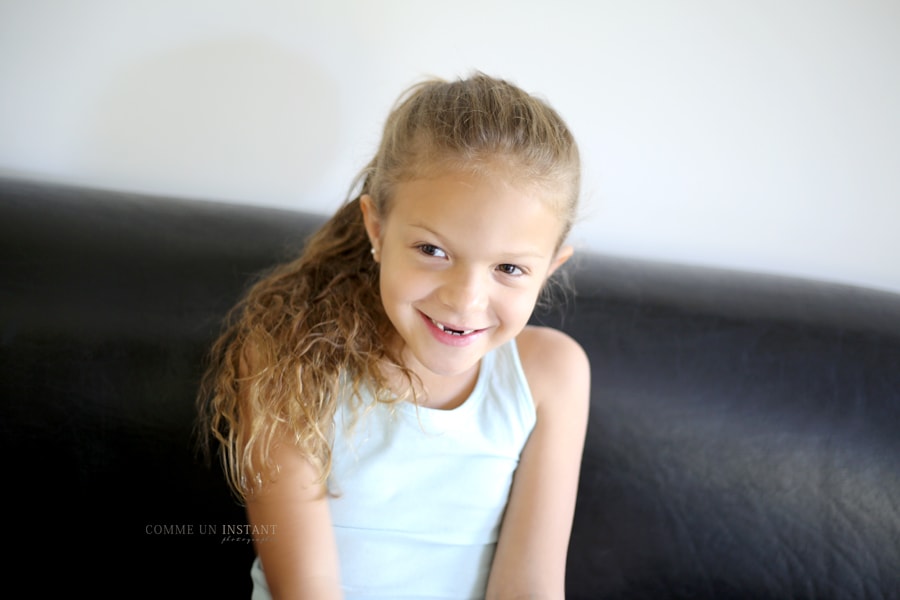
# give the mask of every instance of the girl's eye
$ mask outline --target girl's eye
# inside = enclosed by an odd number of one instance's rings
[[[429,256],[440,258],[446,258],[446,253],[438,247],[430,244],[423,244],[418,247],[421,252]]]
[[[501,264],[496,268],[501,272],[507,275],[516,276],[523,275],[524,273],[521,268],[515,265],[511,264]]]

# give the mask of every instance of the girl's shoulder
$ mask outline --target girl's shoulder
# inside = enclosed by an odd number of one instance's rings
[[[561,330],[540,326],[528,326],[515,338],[520,360],[537,409],[545,398],[564,397],[583,397],[582,391],[588,388],[590,383],[590,366],[588,357],[581,345],[573,338]]]

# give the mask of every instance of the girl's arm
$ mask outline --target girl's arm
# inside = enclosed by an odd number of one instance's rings
[[[564,599],[565,571],[589,407],[590,369],[587,357],[577,342],[565,334],[551,329],[528,327],[517,339],[521,360],[535,402],[537,421],[520,459],[503,522],[487,589],[487,600],[502,600],[518,598]]]
[[[254,546],[260,558],[273,599],[285,599],[338,600],[342,598],[339,575],[337,552],[324,486],[317,482],[317,471],[299,452],[290,447],[283,446],[273,453],[280,467],[276,480],[248,499],[246,506],[251,525],[267,526],[273,532]]]

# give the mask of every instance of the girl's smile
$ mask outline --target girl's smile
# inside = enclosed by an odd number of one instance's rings
[[[365,195],[361,202],[368,232],[380,267],[380,286],[383,306],[404,345],[402,355],[409,366],[424,380],[471,374],[484,354],[515,337],[527,324],[539,293],[548,276],[570,256],[571,248],[556,251],[563,225],[544,189],[535,185],[513,186],[506,177],[451,171],[432,177],[398,183],[384,215],[379,213],[372,198]]]
[[[487,328],[477,329],[466,329],[460,326],[453,326],[439,322],[425,314],[421,313],[427,325],[429,325],[435,338],[442,343],[451,346],[461,347],[466,346],[477,341],[478,336],[487,331]]]

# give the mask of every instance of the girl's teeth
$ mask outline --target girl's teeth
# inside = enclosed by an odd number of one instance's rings
[[[463,331],[451,329],[438,322],[433,319],[430,320],[442,331],[449,334],[458,336],[462,336],[470,334],[476,330],[465,330]]]

